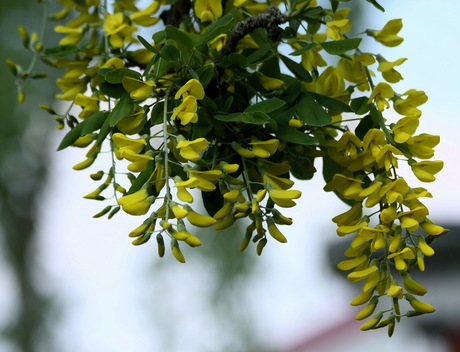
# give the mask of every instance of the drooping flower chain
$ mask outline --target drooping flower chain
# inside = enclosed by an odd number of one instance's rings
[[[332,191],[350,205],[350,210],[333,218],[339,236],[354,237],[338,268],[352,271],[347,275],[350,282],[364,281],[360,295],[352,301],[352,305],[368,304],[357,314],[356,319],[372,317],[360,329],[365,330],[387,326],[390,336],[401,317],[433,312],[433,307],[415,298],[428,291],[410,276],[411,268],[425,269],[424,257],[435,254],[429,243],[448,231],[428,219],[429,210],[419,199],[432,196],[425,188],[410,186],[397,172],[399,162],[407,163],[421,182],[432,182],[443,166],[442,161],[430,161],[440,137],[416,132],[421,114],[419,106],[428,101],[424,91],[395,92],[391,85],[403,79],[395,68],[407,59],[388,61],[380,54],[364,53],[359,50],[361,36],[350,37],[349,8],[337,9],[338,2],[331,0],[331,10],[318,6],[315,1],[278,1],[278,7],[262,2],[233,0],[225,4],[216,0],[177,1],[172,5],[155,0],[142,10],[134,0],[116,0],[111,7],[99,0],[57,0],[64,5],[62,11],[48,17],[66,22],[53,28],[64,35],[58,46],[44,49],[36,34],[29,36],[23,26],[19,30],[26,48],[52,65],[66,70],[56,83],[62,91],[57,97],[71,106],[65,113],[58,113],[48,105],[41,106],[55,116],[60,128],[70,127],[59,148],[73,147],[89,148],[85,160],[73,167],[77,170],[89,168],[107,145],[112,158],[111,170],[91,173],[92,180],[104,182],[84,198],[114,202],[95,215],[112,217],[122,208],[127,214],[148,216],[129,234],[136,246],[156,237],[159,256],[165,255],[165,239],[169,240],[172,253],[177,260],[185,262],[181,245],[200,246],[199,232],[190,226],[224,230],[240,219],[246,219],[246,233],[242,237],[241,252],[253,241],[259,256],[269,240],[287,241],[279,226],[292,224],[292,219],[282,214],[280,208],[292,208],[302,192],[293,189],[293,178],[310,179],[315,174],[314,158],[322,158],[327,191]],[[398,36],[403,21],[391,20],[380,30],[367,29],[364,33],[387,47],[398,46],[404,39]],[[141,27],[152,28],[161,18],[167,27],[153,34],[153,42],[136,35]],[[43,78],[11,61],[8,64],[20,83],[28,77]],[[397,122],[386,121],[381,113],[391,107],[402,116]],[[322,52],[341,57],[335,65],[327,64]],[[399,304],[401,299],[407,300],[414,309],[401,314]],[[388,309],[375,312],[384,296],[392,303]],[[295,50],[289,55],[281,54],[277,47],[281,44]],[[383,80],[374,85],[375,65]],[[290,73],[281,72],[281,61]],[[20,101],[25,98],[20,84]],[[196,199],[200,190],[203,202]],[[358,119],[356,129],[350,124]],[[279,25],[290,24],[282,30]]]

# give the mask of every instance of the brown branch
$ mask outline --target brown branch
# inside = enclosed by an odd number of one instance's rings
[[[282,34],[282,29],[278,26],[287,21],[287,17],[279,11],[277,7],[273,5],[271,5],[262,13],[256,16],[248,18],[240,22],[236,23],[231,32],[229,40],[222,53],[227,55],[234,51],[239,40],[248,34],[253,32],[256,28],[265,28],[268,33],[268,37],[274,42],[280,41]]]

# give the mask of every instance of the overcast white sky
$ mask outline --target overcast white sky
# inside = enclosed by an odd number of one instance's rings
[[[90,172],[74,172],[71,167],[84,158],[81,150],[67,150],[54,154],[48,189],[44,193],[40,223],[40,251],[43,268],[47,274],[42,286],[61,295],[67,311],[59,328],[59,335],[66,349],[60,352],[126,351],[147,352],[158,351],[163,341],[150,315],[155,313],[152,304],[167,305],[166,297],[172,297],[185,313],[179,316],[184,327],[176,338],[182,341],[174,352],[218,351],[218,332],[226,326],[206,326],[207,319],[200,309],[207,306],[207,302],[200,302],[195,305],[188,304],[191,296],[198,301],[208,278],[196,264],[196,256],[190,255],[189,263],[183,265],[167,258],[168,265],[159,267],[152,264],[157,261],[155,243],[137,247],[131,246],[127,233],[142,220],[121,213],[110,221],[91,217],[103,207],[100,203],[80,198],[95,187],[86,175]],[[262,257],[257,259],[260,263],[258,279],[253,281],[247,303],[254,312],[254,322],[261,333],[276,347],[287,346],[299,338],[313,334],[332,322],[339,322],[357,313],[348,307],[348,301],[355,295],[350,284],[348,288],[338,278],[331,276],[323,261],[327,242],[336,240],[335,225],[329,220],[345,208],[333,195],[324,193],[321,174],[313,180],[296,186],[303,191],[303,196],[291,214],[295,221],[288,235],[289,242],[284,245],[270,244]],[[455,1],[406,0],[402,1],[382,1],[387,11],[383,14],[373,9],[367,18],[368,28],[380,29],[389,19],[403,18],[404,26],[401,35],[406,39],[400,47],[393,49],[380,46],[379,50],[390,62],[404,56],[409,60],[399,68],[405,79],[398,88],[401,92],[413,88],[426,91],[430,99],[424,106],[419,131],[443,136],[435,158],[445,160],[445,166],[436,183],[425,185],[436,196],[428,202],[433,220],[449,222],[458,219],[460,188],[455,182],[459,170],[460,152],[458,133],[460,125],[457,109],[460,52],[458,48],[460,3]],[[175,282],[161,274],[152,274],[152,270],[169,270]],[[387,343],[388,347],[402,346],[397,337]],[[163,289],[168,291],[166,295],[155,295]],[[168,281],[162,284],[159,279]]]

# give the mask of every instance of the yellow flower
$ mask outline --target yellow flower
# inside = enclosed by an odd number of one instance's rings
[[[185,207],[188,211],[187,220],[193,225],[197,227],[203,227],[201,228],[208,227],[214,225],[217,221],[215,218],[208,216],[200,214],[194,211],[189,207]]]
[[[404,288],[409,292],[416,295],[422,296],[426,294],[427,293],[427,289],[422,285],[414,280],[407,272],[401,272],[403,279]]]
[[[436,161],[428,161],[414,162],[410,164],[412,170],[414,174],[420,181],[425,182],[432,182],[436,179],[434,175],[442,170],[444,163],[440,159]]]
[[[414,116],[408,116],[410,117],[405,117],[401,119],[396,123],[392,129],[394,136],[395,142],[399,143],[403,143],[407,141],[415,132],[419,124],[419,118]]]
[[[439,143],[440,137],[436,135],[425,134],[421,134],[410,138],[406,141],[410,150],[415,157],[423,159],[430,159],[434,154],[433,148]]]
[[[398,179],[383,186],[380,191],[379,195],[381,198],[385,197],[385,202],[390,204],[396,202],[402,204],[408,191],[409,191],[409,187],[406,181],[402,178],[398,178]]]
[[[249,143],[252,147],[252,152],[257,156],[263,158],[267,158],[272,155],[277,151],[279,144],[279,140],[277,139],[269,139],[271,140],[261,141],[254,141]]]
[[[368,100],[368,103],[371,103],[374,99],[376,104],[379,111],[382,111],[390,106],[387,100],[393,98],[394,94],[394,92],[391,86],[384,82],[381,82],[377,84],[373,90],[371,95]]]
[[[388,296],[400,299],[403,297],[403,290],[401,286],[394,284],[392,284],[388,290],[387,294]]]
[[[185,98],[191,95],[192,96],[199,100],[203,99],[205,97],[205,93],[202,85],[201,82],[196,79],[191,79],[179,89],[175,95],[175,99],[179,99],[180,97]]]
[[[180,200],[185,202],[192,203],[194,199],[192,195],[188,192],[186,188],[193,188],[197,187],[200,182],[199,179],[195,178],[190,178],[189,180],[183,181],[179,179],[175,184],[175,186],[177,189],[177,196]]]
[[[360,202],[356,203],[347,211],[334,217],[332,220],[334,222],[338,225],[336,226],[342,226],[356,223],[362,216],[362,204],[363,203]]]
[[[338,20],[333,20],[326,23],[327,27],[326,32],[327,35],[330,39],[335,41],[344,39],[343,35],[350,31],[351,25],[351,21],[348,19],[340,19]]]
[[[332,191],[336,191],[340,193],[345,199],[352,199],[360,202],[363,198],[359,195],[363,191],[362,187],[363,181],[345,176],[341,174],[334,174],[333,180],[328,183],[324,188],[326,192]]]
[[[226,34],[221,34],[216,37],[209,43],[211,48],[212,48],[218,51],[219,52],[227,45],[228,39],[228,35]]]
[[[134,215],[141,215],[146,214],[150,207],[152,202],[148,200],[149,195],[146,189],[143,188],[138,191],[134,193],[119,198],[117,202],[122,206],[123,210],[129,214]]]
[[[402,115],[420,117],[421,115],[421,111],[417,107],[427,102],[428,98],[424,91],[419,91],[412,89],[402,95],[408,97],[406,99],[398,98],[394,103],[394,107],[395,111]]]
[[[134,12],[129,15],[130,20],[131,20],[135,23],[142,26],[151,26],[155,24],[159,21],[159,18],[153,17],[150,16],[154,13],[157,12],[160,6],[160,1],[154,1],[154,2],[143,10]]]
[[[142,130],[147,120],[147,115],[145,109],[139,108],[137,111],[126,116],[120,121],[115,125],[124,133],[130,135],[138,133]]]
[[[180,120],[182,125],[186,125],[189,123],[196,123],[198,120],[198,116],[196,112],[198,107],[197,104],[197,99],[192,95],[188,95],[183,101],[173,112],[172,117],[171,115],[171,120],[174,120],[177,116]]]
[[[274,220],[272,217],[268,217],[267,219],[268,227],[269,234],[276,240],[282,243],[286,243],[287,241],[286,237],[283,235],[276,225]]]
[[[85,34],[83,28],[84,27],[73,27],[61,25],[54,26],[54,30],[57,34],[58,33],[68,34],[67,35],[59,41],[59,45],[78,45],[82,39],[83,39]]]
[[[110,43],[112,47],[117,48],[122,48],[124,45],[124,40],[132,41],[131,33],[137,29],[130,26],[124,22],[124,17],[122,12],[116,12],[118,13],[106,15],[105,20],[103,27],[104,30],[109,37]]]
[[[181,140],[178,142],[176,147],[180,150],[180,155],[185,159],[192,161],[196,161],[200,159],[200,155],[198,153],[207,148],[209,143],[206,139],[201,137],[196,139],[192,141],[185,140]]]
[[[199,183],[196,187],[201,190],[206,192],[210,192],[214,190],[216,188],[215,184],[220,178],[222,174],[222,171],[218,170],[211,170],[203,171],[193,170],[193,169],[188,171],[191,178],[194,177],[198,179]]]
[[[85,80],[76,78],[67,79],[61,78],[56,80],[58,87],[64,92],[61,94],[57,94],[56,97],[62,100],[67,101],[71,101],[75,100],[75,97],[80,93],[85,93],[87,86]]]
[[[82,106],[83,108],[79,115],[78,116],[83,119],[91,116],[95,113],[99,111],[99,101],[104,100],[106,99],[104,98],[100,98],[96,96],[94,96],[88,97],[81,93],[78,93],[75,97],[74,101],[76,105]]]
[[[377,165],[380,169],[384,167],[387,172],[391,169],[392,165],[393,166],[397,168],[398,166],[397,157],[396,159],[395,155],[403,155],[403,154],[400,150],[395,147],[391,145],[385,145],[376,156],[376,161]]]
[[[131,98],[137,100],[144,100],[148,98],[152,95],[155,84],[152,80],[145,81],[139,80],[125,75],[122,79],[122,83],[125,90],[129,93]]]
[[[297,190],[286,190],[276,189],[272,189],[270,190],[269,191],[269,195],[273,202],[279,206],[284,207],[291,207],[296,205],[296,203],[291,199],[296,199],[300,198],[301,194],[301,192]]]
[[[406,58],[401,58],[393,62],[390,62],[383,59],[379,60],[379,65],[377,69],[380,72],[382,72],[382,77],[388,82],[392,83],[396,83],[403,79],[400,73],[394,69],[395,66],[399,66],[407,60]]]
[[[431,313],[435,311],[436,309],[432,306],[431,305],[424,302],[418,300],[414,297],[412,295],[406,294],[406,297],[412,307],[419,313],[423,313],[423,314],[427,313]]]
[[[130,138],[121,133],[117,133],[112,134],[112,139],[115,144],[118,148],[123,149],[123,148],[128,149],[134,152],[135,153],[139,153],[144,147],[147,143],[143,138],[138,138],[136,139]],[[115,153],[117,157],[121,158],[117,152],[117,150]]]
[[[195,0],[194,10],[195,14],[202,22],[212,22],[221,17],[223,12],[222,4],[220,0]]]
[[[345,82],[343,78],[337,69],[333,66],[329,66],[320,74],[316,82],[314,89],[315,92],[321,94],[326,95],[330,97],[336,98],[340,98],[346,94],[345,89]]]
[[[352,132],[346,131],[337,142],[336,147],[338,151],[342,151],[345,158],[348,159],[355,159],[358,157],[359,147],[360,149],[363,145],[362,141]]]
[[[263,88],[268,91],[273,90],[280,89],[284,84],[285,86],[285,82],[279,79],[269,77],[265,76],[260,76],[259,79],[259,81]]]
[[[410,260],[415,259],[415,255],[411,248],[407,247],[401,251],[394,253],[391,254],[387,256],[387,259],[394,259],[395,266],[398,271],[403,271],[407,270],[408,266],[405,260]]]
[[[388,22],[381,30],[368,30],[365,32],[369,35],[374,37],[377,41],[386,46],[390,47],[394,47],[402,43],[404,39],[398,36],[397,35],[402,28],[403,24],[401,19],[393,19]]]

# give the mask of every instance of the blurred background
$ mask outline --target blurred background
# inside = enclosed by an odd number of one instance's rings
[[[272,241],[259,258],[252,247],[242,254],[237,249],[244,233],[235,228],[225,233],[202,232],[203,247],[185,252],[188,264],[177,263],[170,255],[158,260],[155,244],[133,247],[127,235],[141,220],[120,213],[111,220],[91,218],[104,207],[100,203],[83,199],[95,187],[88,175],[104,161],[88,171],[73,171],[71,167],[85,158],[81,150],[55,151],[64,133],[57,130],[53,119],[38,108],[38,104],[51,102],[56,90],[53,77],[26,84],[26,104],[17,104],[13,78],[3,61],[9,58],[27,67],[31,59],[23,50],[17,30],[18,25],[25,25],[30,31],[38,30],[42,9],[36,2],[28,0],[5,0],[0,5],[0,352],[18,352],[168,351],[175,352],[284,352],[387,351],[403,348],[422,351],[460,352],[460,285],[459,210],[460,188],[457,183],[460,158],[459,132],[460,122],[457,112],[460,50],[458,44],[460,29],[457,25],[460,3],[447,0],[432,1],[424,0],[382,3],[387,11],[382,14],[366,2],[360,2],[356,27],[379,29],[390,19],[403,18],[404,27],[400,35],[406,39],[399,47],[390,49],[366,40],[366,47],[392,61],[406,56],[408,60],[399,69],[405,79],[396,86],[400,93],[412,88],[426,91],[430,99],[422,108],[423,112],[418,132],[442,135],[434,157],[445,161],[445,166],[434,184],[425,185],[435,196],[425,202],[431,211],[430,218],[453,232],[432,243],[437,255],[427,260],[427,270],[419,280],[430,289],[424,300],[436,306],[437,313],[403,321],[389,340],[385,329],[363,333],[353,318],[360,308],[348,306],[358,290],[334,269],[346,245],[337,238],[331,218],[347,209],[333,194],[322,192],[324,182],[319,174],[313,180],[297,186],[304,194],[290,215],[295,221],[287,234],[289,242],[283,245]],[[46,43],[53,40],[52,25],[48,25]],[[415,179],[409,179],[410,186],[423,186]]]

